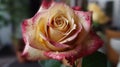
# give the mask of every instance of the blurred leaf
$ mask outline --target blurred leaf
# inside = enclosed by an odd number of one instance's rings
[[[23,18],[25,18],[29,16],[29,11],[28,13],[29,9],[29,1],[31,0],[1,0],[0,3],[0,16],[3,18],[0,18],[0,20],[4,21],[3,24],[6,24],[4,25],[8,24],[13,23],[11,24],[18,25],[22,22],[19,22],[23,20]],[[5,21],[6,19],[8,21]],[[14,26],[16,27],[18,26]],[[17,24],[14,24],[15,23]]]
[[[100,24],[97,22],[93,22],[93,26],[96,27],[98,27]]]
[[[96,52],[93,54],[83,58],[82,65],[82,67],[107,67],[107,58],[103,53],[99,52]]]
[[[61,67],[62,63],[61,65],[60,61],[49,59],[51,60],[48,60],[40,61],[40,65],[43,67]]]

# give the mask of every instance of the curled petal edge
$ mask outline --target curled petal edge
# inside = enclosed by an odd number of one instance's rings
[[[21,56],[27,60],[34,61],[43,60],[48,59],[48,57],[44,56],[44,51],[36,49],[30,46],[29,45],[28,43],[26,46],[25,44],[25,48]]]

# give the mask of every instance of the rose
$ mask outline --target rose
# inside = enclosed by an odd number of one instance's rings
[[[22,31],[24,40],[26,45],[24,51],[23,50],[23,55],[26,59],[34,61],[36,60],[53,59],[61,60],[66,59],[67,59],[72,65],[74,61],[79,58],[90,54],[94,52],[102,45],[102,41],[95,33],[91,31],[91,12],[86,12],[74,10],[70,8],[70,7],[63,3],[58,3],[51,1],[49,2],[45,0],[43,0],[43,2],[40,8],[36,14],[35,15],[35,16],[29,19],[26,19],[22,24]]]
[[[90,3],[88,6],[88,10],[93,12],[93,20],[94,22],[98,22],[100,24],[106,24],[109,20],[109,18],[107,16],[98,5],[94,3]]]

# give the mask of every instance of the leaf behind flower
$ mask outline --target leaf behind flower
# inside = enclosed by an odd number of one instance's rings
[[[83,58],[82,63],[82,67],[107,67],[107,59],[106,55],[103,54],[103,53],[96,51],[98,52],[93,53],[93,54]]]

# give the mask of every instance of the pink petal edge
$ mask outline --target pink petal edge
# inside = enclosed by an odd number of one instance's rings
[[[25,44],[25,48],[21,56],[27,60],[34,61],[43,60],[48,59],[48,57],[44,56],[44,51],[36,49],[30,46],[29,45],[28,43],[26,46]]]
[[[97,34],[92,31],[90,31],[90,34],[89,34],[94,41],[94,44],[89,47],[86,47],[89,49],[84,49],[83,52],[83,56],[86,56],[91,54],[101,47],[102,47],[104,42],[102,40]],[[89,45],[89,44],[88,43],[88,45]]]
[[[22,34],[24,42],[28,41],[26,39],[26,34],[27,30],[26,29],[28,25],[29,27],[28,22],[30,19],[27,19],[23,21],[22,24],[21,29],[22,27]]]
[[[92,15],[92,12],[87,12],[79,11],[75,11],[75,14],[78,15],[78,16],[80,20],[80,22],[83,26],[86,31],[89,32],[91,28],[92,22],[91,24],[92,20],[92,17],[91,19]]]
[[[54,3],[54,0],[43,0],[42,3],[41,7],[48,9],[51,5],[53,1]]]

